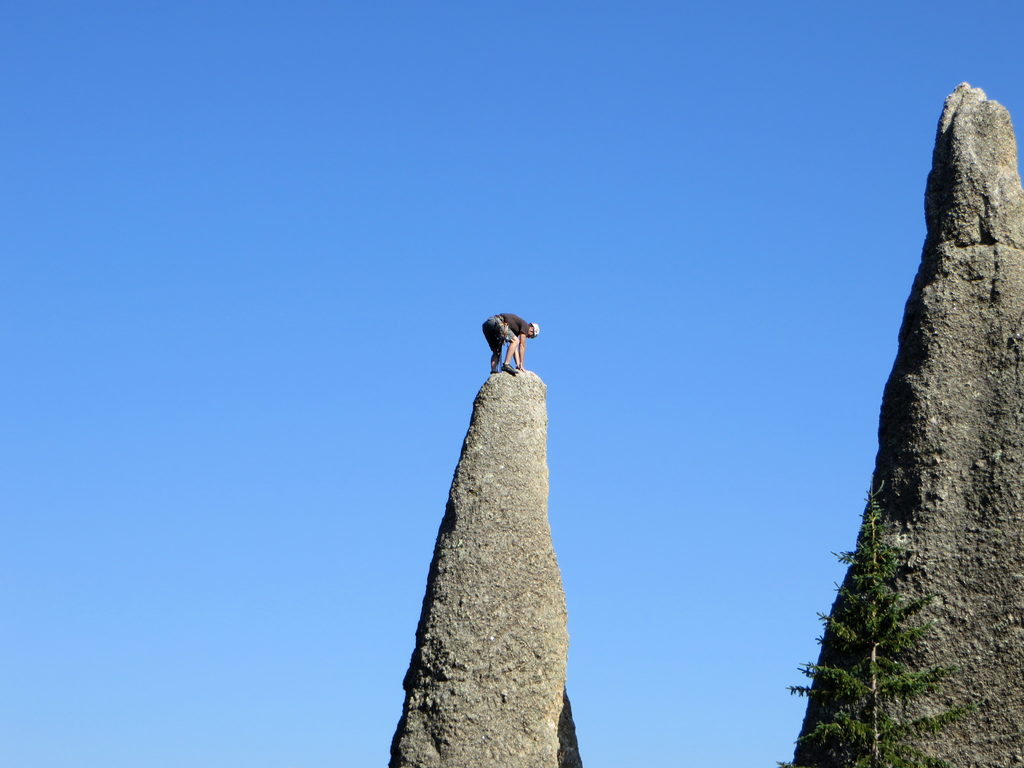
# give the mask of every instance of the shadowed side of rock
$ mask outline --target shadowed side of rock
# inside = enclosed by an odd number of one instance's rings
[[[933,714],[953,704],[977,703],[978,712],[922,742],[927,752],[960,768],[1007,768],[1024,765],[1024,488],[1021,483],[1024,450],[1024,198],[1017,169],[1016,143],[1008,112],[981,91],[962,84],[947,99],[940,121],[926,195],[927,237],[920,268],[907,303],[897,358],[884,393],[879,430],[879,449],[873,481],[890,522],[895,543],[909,554],[897,586],[911,596],[934,595],[926,618],[934,622],[920,651],[909,661],[918,668],[949,664],[959,668],[919,710]],[[821,750],[802,746],[796,750],[796,765],[838,767],[845,764]],[[804,734],[827,714],[811,703],[803,727]]]
[[[402,717],[393,741],[390,768],[577,768],[581,766],[565,686],[568,640],[564,591],[552,544],[547,513],[548,486],[546,388],[536,374],[492,375],[477,395],[431,564],[413,658],[404,683],[406,697]]]

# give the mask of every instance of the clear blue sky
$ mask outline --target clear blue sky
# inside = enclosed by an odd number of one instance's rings
[[[727,3],[627,2],[7,2],[0,9],[0,223],[5,239],[0,267],[0,434],[0,765],[18,768],[357,768],[386,765],[435,536],[475,393],[488,372],[481,320],[511,310],[543,326],[526,359],[549,385],[551,519],[571,612],[569,686],[586,768],[771,765],[790,756],[804,708],[784,690],[817,652],[817,611],[828,610],[840,570],[830,552],[851,547],[875,455],[878,405],[924,234],[922,196],[943,97],[965,79],[1024,119],[1020,50],[1024,5],[998,2]]]

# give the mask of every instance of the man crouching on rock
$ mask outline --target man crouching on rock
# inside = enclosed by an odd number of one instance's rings
[[[535,323],[528,323],[516,314],[504,313],[489,317],[483,324],[483,333],[492,352],[491,361],[491,374],[496,373],[503,343],[508,342],[509,346],[505,358],[502,370],[513,375],[520,371],[525,371],[524,363],[526,340],[538,336],[540,331],[539,325]],[[513,368],[509,361],[514,358],[517,367]]]

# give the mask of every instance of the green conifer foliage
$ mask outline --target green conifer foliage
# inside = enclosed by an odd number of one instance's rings
[[[931,625],[913,620],[929,602],[929,598],[909,599],[892,589],[903,551],[885,542],[882,513],[874,494],[868,498],[855,550],[837,556],[850,567],[831,616],[819,614],[824,625],[822,658],[831,663],[802,665],[801,672],[813,681],[811,685],[790,687],[791,693],[812,698],[828,714],[798,741],[820,747],[836,759],[827,765],[803,766],[802,768],[952,768],[947,762],[928,756],[915,745],[971,711],[971,707],[954,707],[930,716],[907,714],[907,704],[937,689],[953,668],[937,666],[921,671],[910,670],[899,659],[916,647]],[[798,768],[789,763],[780,763],[780,768]]]

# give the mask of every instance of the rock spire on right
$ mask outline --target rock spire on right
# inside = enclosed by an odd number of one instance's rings
[[[959,768],[1011,768],[1024,766],[1024,348],[1024,192],[1021,188],[1014,131],[1007,110],[964,82],[947,99],[940,119],[925,197],[927,232],[921,263],[906,306],[896,361],[884,391],[879,430],[879,446],[873,482],[895,543],[909,555],[896,586],[910,596],[935,596],[925,613],[933,624],[912,664],[920,668],[949,664],[959,668],[922,707],[936,712],[954,704],[976,704],[978,711],[921,742],[926,752]],[[837,768],[842,764],[823,750],[805,744],[796,748],[795,765]],[[828,714],[811,699],[803,725],[804,734]]]

